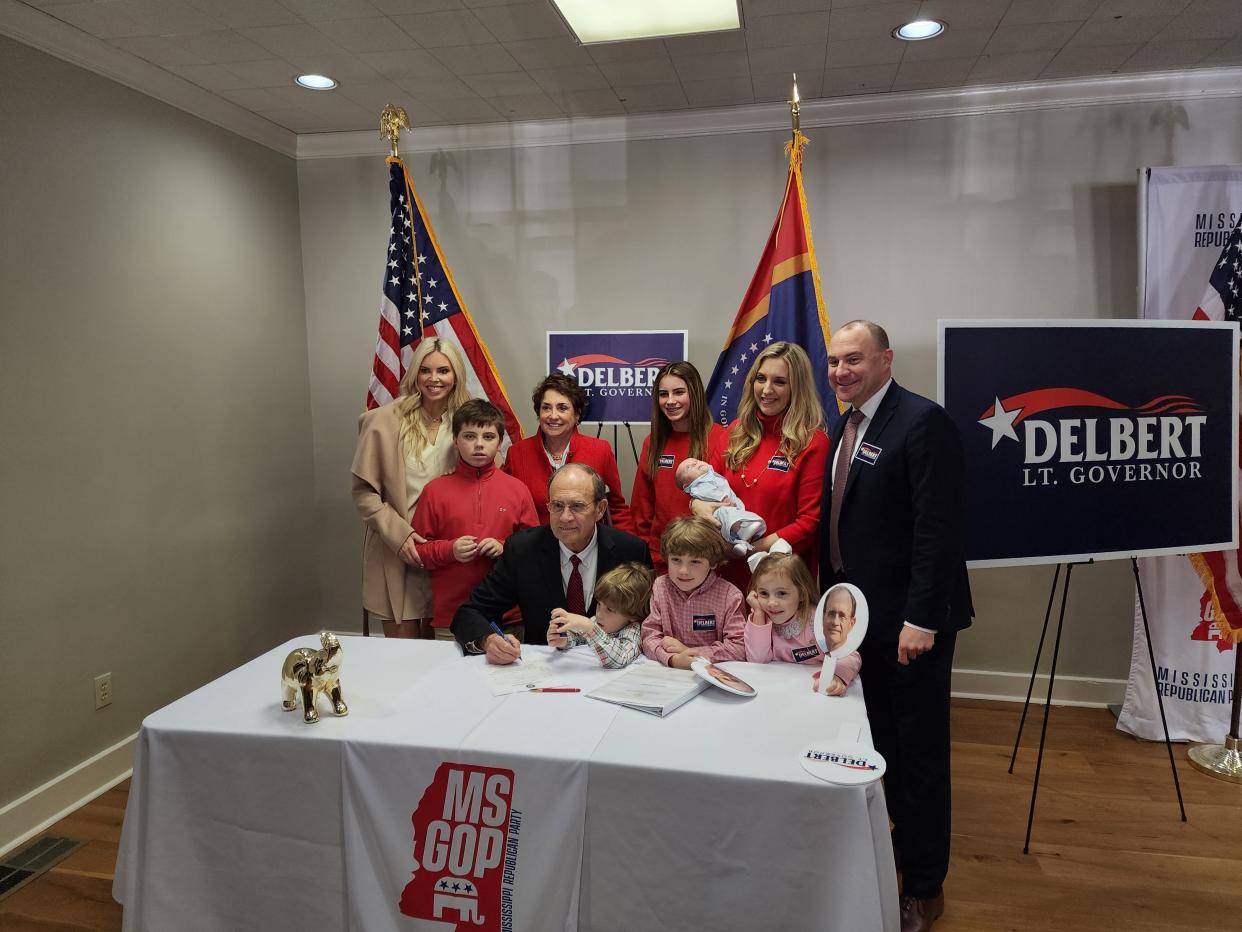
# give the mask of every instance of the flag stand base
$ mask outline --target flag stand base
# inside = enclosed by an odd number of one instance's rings
[[[1242,741],[1232,736],[1226,736],[1223,744],[1200,745],[1192,747],[1188,750],[1188,760],[1195,769],[1210,776],[1233,783],[1242,784]]]

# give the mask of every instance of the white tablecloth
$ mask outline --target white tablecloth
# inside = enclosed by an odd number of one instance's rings
[[[454,929],[452,922],[434,923],[402,915],[396,905],[416,863],[410,817],[427,796],[437,765],[499,769],[515,775],[512,808],[523,810],[516,881],[528,900],[511,914],[514,930],[549,931],[752,929],[896,930],[896,886],[882,789],[833,787],[803,772],[797,752],[812,740],[836,737],[844,723],[866,724],[859,681],[838,700],[812,694],[808,669],[784,665],[726,665],[759,689],[749,701],[712,688],[663,719],[571,694],[490,695],[479,658],[460,658],[455,645],[345,637],[342,685],[351,715],[338,719],[320,707],[321,722],[311,727],[279,707],[279,670],[287,651],[315,640],[303,637],[269,652],[147,718],[141,730],[114,886],[127,930]],[[616,673],[600,670],[585,649],[555,661],[564,665],[564,681],[588,689]]]

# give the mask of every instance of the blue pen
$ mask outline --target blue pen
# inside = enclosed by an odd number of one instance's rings
[[[502,640],[507,642],[505,634],[498,624],[494,621],[489,621],[490,626],[496,634],[500,636]],[[519,656],[518,660],[520,660]]]

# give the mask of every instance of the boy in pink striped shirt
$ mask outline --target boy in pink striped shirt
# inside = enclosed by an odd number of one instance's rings
[[[728,556],[728,547],[715,526],[699,517],[681,517],[669,523],[661,538],[661,552],[668,565],[668,575],[657,578],[652,591],[650,613],[642,624],[642,651],[648,657],[671,667],[689,669],[694,656],[702,656],[714,662],[745,659],[744,629],[745,619],[743,594],[732,584],[716,575],[714,569]]]

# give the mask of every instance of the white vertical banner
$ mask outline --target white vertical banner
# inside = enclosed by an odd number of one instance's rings
[[[1218,742],[1227,731],[1233,692],[1234,644],[1220,635],[1206,588],[1185,556],[1145,558],[1139,561],[1139,572],[1150,628],[1158,681],[1171,739]],[[1145,219],[1143,262],[1145,268],[1142,317],[1149,319],[1192,319],[1209,286],[1210,275],[1242,213],[1242,166],[1208,166],[1187,168],[1151,168],[1147,174]],[[1161,740],[1164,736],[1137,596],[1130,674],[1118,728],[1145,739]],[[1153,364],[1194,365],[1194,360],[1152,360]],[[1205,502],[1203,508],[1228,507],[1227,503]]]

